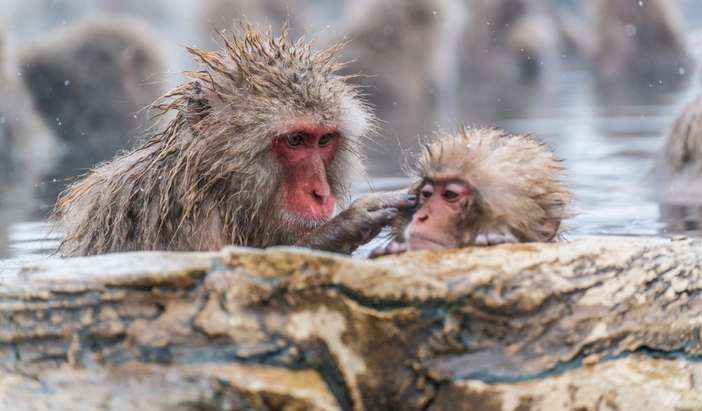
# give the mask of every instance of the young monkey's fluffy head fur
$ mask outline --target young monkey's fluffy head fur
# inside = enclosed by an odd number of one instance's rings
[[[213,249],[228,244],[263,246],[292,243],[291,234],[285,230],[285,219],[280,213],[282,172],[271,150],[273,138],[300,121],[335,128],[342,137],[334,160],[326,170],[332,194],[342,200],[348,196],[353,170],[362,170],[360,153],[362,142],[374,125],[374,118],[354,87],[337,73],[342,66],[338,59],[341,45],[314,52],[304,38],[292,42],[285,32],[279,36],[246,25],[233,35],[222,35],[223,49],[218,52],[192,48],[187,49],[202,65],[202,69],[186,73],[189,79],[152,105],[161,114],[174,114],[173,120],[161,131],[148,138],[139,148],[97,168],[64,192],[55,208],[54,217],[66,234],[60,250],[65,255],[80,255],[133,250],[194,250]]]
[[[456,134],[439,136],[432,142],[426,145],[416,162],[412,189],[419,199],[423,181],[441,178],[456,178],[468,183],[472,188],[474,195],[472,200],[461,213],[461,220],[456,225],[456,234],[461,245],[471,245],[479,234],[498,233],[513,235],[518,241],[552,241],[558,238],[561,220],[567,218],[571,195],[567,187],[561,180],[564,171],[561,163],[546,146],[527,135],[512,135],[495,128],[461,128]],[[407,219],[399,224],[405,227],[409,223]]]

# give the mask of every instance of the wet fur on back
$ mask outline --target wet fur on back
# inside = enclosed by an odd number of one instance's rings
[[[669,129],[663,141],[663,147],[656,160],[656,164],[650,176],[651,195],[662,203],[699,205],[702,197],[702,188],[700,184],[700,176],[702,176],[702,96],[698,96],[684,106]]]
[[[569,216],[568,208],[572,197],[567,187],[561,180],[564,172],[562,162],[556,158],[546,145],[526,135],[512,135],[495,128],[462,128],[455,134],[441,135],[426,146],[416,161],[416,166],[412,172],[414,181],[412,191],[419,197],[423,179],[452,176],[462,179],[473,187],[476,199],[464,214],[470,216],[455,228],[463,239],[463,245],[471,244],[479,234],[490,232],[509,232],[520,241],[553,241],[559,238],[560,222]],[[402,240],[402,229],[410,224],[411,215],[405,215],[395,223],[393,233],[395,238]]]
[[[247,24],[231,36],[222,36],[225,48],[219,52],[191,48],[187,50],[204,66],[201,70],[187,73],[190,80],[176,88],[155,103],[153,107],[161,114],[174,113],[175,117],[164,130],[150,138],[139,148],[95,169],[62,194],[52,219],[61,224],[66,236],[60,247],[62,255],[82,255],[131,250],[196,250],[217,249],[227,243],[258,247],[292,243],[280,221],[287,221],[278,213],[280,172],[270,149],[272,137],[291,121],[308,118],[321,124],[337,125],[343,138],[327,176],[335,198],[346,198],[354,171],[361,171],[361,140],[372,127],[373,117],[346,78],[336,74],[342,65],[337,61],[340,45],[315,53],[303,39],[292,42],[285,33],[276,37],[269,31],[263,34]]]
[[[679,173],[686,169],[692,169],[697,176],[702,175],[702,97],[698,97],[688,103],[676,119],[671,128],[664,144],[664,165],[671,174]]]

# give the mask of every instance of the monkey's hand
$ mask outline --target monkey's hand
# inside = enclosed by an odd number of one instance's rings
[[[392,223],[401,209],[415,207],[416,197],[402,190],[393,192],[367,194],[354,201],[349,208],[343,211],[331,220],[299,240],[295,245],[315,249],[350,254],[359,246],[368,242],[378,235],[382,229]]]
[[[519,241],[514,235],[510,233],[506,234],[495,232],[489,232],[487,233],[482,233],[478,234],[474,242],[474,245],[479,246],[485,246],[502,244],[511,243],[518,243]]]
[[[406,252],[408,248],[406,243],[396,241],[392,241],[385,245],[380,246],[374,249],[369,255],[371,259],[383,256],[390,255],[400,254]]]

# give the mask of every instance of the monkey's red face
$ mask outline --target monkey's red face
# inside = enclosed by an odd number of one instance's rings
[[[410,250],[437,249],[458,247],[458,241],[453,234],[456,230],[456,226],[460,219],[464,209],[471,201],[473,197],[473,190],[469,184],[459,179],[425,181],[421,187],[420,192],[419,207],[413,216],[412,220],[407,229],[406,236]]]
[[[335,200],[327,178],[327,171],[334,159],[339,146],[341,137],[335,128],[326,127],[312,123],[302,122],[297,124],[288,131],[276,137],[273,142],[273,150],[279,162],[283,172],[283,209],[299,219],[304,223],[326,221],[332,216],[335,205]]]

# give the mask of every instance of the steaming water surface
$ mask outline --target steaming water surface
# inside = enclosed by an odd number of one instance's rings
[[[662,136],[690,91],[680,94],[632,95],[612,93],[605,95],[596,91],[586,72],[565,72],[557,81],[549,103],[527,110],[529,115],[515,115],[497,121],[497,125],[514,132],[529,132],[545,140],[565,162],[568,173],[568,180],[576,196],[574,208],[575,217],[567,222],[570,238],[586,235],[646,236],[701,235],[698,209],[665,207],[657,202],[648,177],[660,147]],[[9,223],[9,229],[0,231],[0,235],[6,235],[9,245],[4,253],[0,255],[0,271],[9,272],[28,262],[49,258],[60,239],[59,234],[49,234],[48,226],[44,221],[18,222]],[[405,182],[399,170],[384,168],[382,158],[375,154],[371,169],[377,170],[369,183],[376,189],[392,189],[402,187]],[[369,189],[367,185],[355,188],[358,194]],[[654,91],[658,85],[649,85]]]

